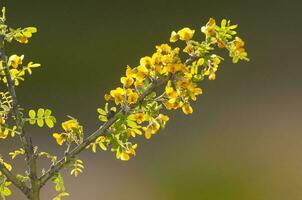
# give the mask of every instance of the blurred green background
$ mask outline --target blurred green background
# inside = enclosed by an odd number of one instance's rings
[[[104,105],[103,96],[105,92],[119,85],[119,77],[123,74],[126,65],[137,66],[140,57],[153,54],[155,44],[167,42],[171,31],[187,26],[198,30],[211,16],[217,19],[227,18],[239,24],[239,35],[245,39],[251,62],[233,65],[228,61],[224,62],[215,81],[201,83],[205,93],[194,106],[194,115],[187,117],[176,111],[167,127],[150,141],[141,140],[137,157],[129,162],[122,162],[115,159],[113,154],[109,152],[93,154],[87,151],[81,157],[85,163],[85,172],[78,179],[68,176],[68,170],[64,171],[67,190],[72,196],[66,199],[79,200],[85,199],[94,200],[185,200],[189,199],[204,200],[302,200],[302,98],[301,61],[301,1],[234,1],[193,0],[181,1],[156,0],[150,1],[101,1],[97,0],[75,1],[7,0],[0,3],[7,7],[9,23],[13,27],[37,26],[39,30],[29,45],[20,46],[15,43],[7,47],[10,53],[25,54],[26,61],[34,60],[43,64],[43,68],[36,70],[32,76],[17,89],[21,105],[27,109],[43,107],[54,110],[58,120],[65,120],[67,114],[76,117],[84,126],[87,134],[100,125],[95,108]],[[40,145],[41,149],[62,155],[63,149],[57,147],[48,129],[28,128],[27,130],[34,138],[34,143]],[[42,199],[52,199],[55,194],[51,183],[42,192]],[[0,141],[0,154],[14,150],[12,143]],[[19,173],[24,168],[22,160],[18,160],[16,169]],[[10,199],[25,199],[17,190]],[[198,31],[196,36],[202,38],[202,34]],[[47,163],[43,161],[39,164],[43,166]]]

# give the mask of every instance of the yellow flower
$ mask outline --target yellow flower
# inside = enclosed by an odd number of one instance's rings
[[[189,80],[185,78],[184,78],[180,80],[176,83],[177,88],[187,88],[189,85]]]
[[[207,36],[205,37],[209,37],[215,34],[216,28],[216,23],[215,19],[211,18],[210,18],[207,24],[201,28],[201,31]]]
[[[24,29],[23,28],[22,33],[25,37],[30,38],[32,37],[32,33],[36,33],[37,32],[37,28],[33,27],[29,27]]]
[[[160,125],[156,120],[152,120],[150,124],[146,127],[143,127],[143,129],[145,132],[145,137],[146,139],[150,139],[152,135],[158,133],[156,132],[160,129]]]
[[[174,101],[172,104],[172,107],[173,109],[177,109],[183,106],[183,102],[179,100],[178,101]],[[171,103],[171,102],[170,101],[170,103]]]
[[[188,54],[190,54],[194,52],[194,46],[190,44],[189,44],[183,49],[183,53],[184,52]]]
[[[148,115],[147,115],[144,113],[133,113],[135,114],[131,114],[129,117],[134,121],[139,124],[140,124],[148,119]]]
[[[178,32],[179,38],[180,40],[184,40],[186,41],[191,40],[194,35],[195,31],[196,30],[190,30],[192,29],[185,27],[187,28],[184,28],[179,31]]]
[[[158,46],[156,46],[157,52],[158,54],[162,55],[166,55],[171,53],[172,49],[170,45],[166,44],[162,44]]]
[[[111,100],[111,96],[112,95],[106,94],[104,96],[105,101],[107,101]]]
[[[0,126],[5,124],[6,122],[5,117],[4,116],[0,116]]]
[[[111,90],[110,93],[110,95],[114,98],[115,102],[116,106],[117,105],[123,102],[124,101],[124,97],[125,93],[124,89],[123,89],[119,87],[114,90]]]
[[[120,154],[120,159],[123,161],[128,161],[130,159],[130,155],[131,155],[135,156],[136,154],[135,149],[137,148],[137,144],[129,146],[128,147],[125,151]]]
[[[21,43],[26,44],[28,43],[28,39],[32,37],[32,33],[36,33],[37,31],[38,30],[34,27],[30,27],[26,28],[19,32],[14,35],[14,37],[17,41]]]
[[[143,81],[146,76],[148,75],[149,70],[144,66],[138,66],[136,69],[136,73],[134,75],[135,78],[140,81]]]
[[[202,94],[202,89],[197,87],[197,85],[195,84],[190,84],[187,88],[190,92],[191,99],[194,101],[195,101],[198,99],[195,97]]]
[[[150,68],[151,67],[152,61],[151,57],[147,56],[146,56],[140,59],[140,66],[145,66],[143,67]]]
[[[174,42],[178,41],[179,37],[179,36],[174,30],[171,34],[170,38],[170,42],[174,43]]]
[[[169,72],[173,74],[177,73],[178,72],[185,72],[186,70],[185,65],[181,63],[173,63],[175,64],[171,64],[167,66],[168,73]]]
[[[139,97],[139,95],[135,92],[130,92],[132,93],[128,94],[127,99],[129,104],[135,104],[137,101]]]
[[[122,77],[121,80],[121,84],[122,82],[125,87],[130,87],[134,82],[133,78],[131,77]]]
[[[231,47],[231,55],[233,58],[233,63],[237,63],[239,59],[242,60],[244,60],[249,61],[249,60],[247,56],[247,52],[246,52],[244,47],[245,43],[244,42],[241,38],[237,37],[236,37]]]
[[[137,88],[144,86],[143,85],[143,83],[144,79],[140,80],[138,79],[134,82],[134,86]]]
[[[237,49],[238,49],[242,48],[245,44],[243,40],[241,39],[242,38],[236,37],[234,43]]]
[[[129,145],[126,151],[126,153],[130,154],[131,155],[136,156],[136,154],[135,149],[136,149],[138,145],[136,144],[132,145],[131,146]]]
[[[165,93],[169,99],[173,99],[177,98],[178,94],[177,93],[174,89],[175,88],[171,87],[171,82],[170,80],[165,88]]]
[[[158,118],[160,119],[163,126],[165,126],[166,122],[170,121],[169,120],[169,117],[167,115],[159,114]]]
[[[212,74],[211,72],[208,78],[210,80],[215,80],[216,79],[216,75],[213,71]]]
[[[133,74],[132,70],[128,65],[126,71],[126,76],[121,78],[121,83],[126,87],[130,87],[134,82],[133,77],[132,79]]]
[[[24,55],[19,56],[17,55],[13,55],[11,56],[10,57],[8,63],[8,65],[13,67],[14,68],[18,68],[19,65],[21,65],[24,57]]]
[[[54,133],[53,136],[56,140],[57,143],[61,146],[64,142],[66,139],[66,135],[64,134]]]
[[[67,132],[73,131],[73,129],[79,129],[80,127],[79,123],[74,119],[72,119],[67,121],[66,121],[62,123],[62,128]]]
[[[130,158],[129,154],[125,153],[127,152],[122,152],[120,156],[120,159],[123,161],[128,161]]]
[[[188,115],[193,113],[193,108],[189,105],[191,104],[185,104],[182,106],[182,110],[184,114]]]

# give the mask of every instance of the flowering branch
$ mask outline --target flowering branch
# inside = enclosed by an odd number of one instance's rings
[[[119,111],[114,115],[103,125],[97,130],[84,140],[84,142],[77,146],[72,150],[68,153],[54,165],[43,175],[39,178],[40,184],[41,187],[59,171],[63,168],[77,155],[84,150],[93,142],[99,137],[106,133],[106,132],[111,126],[118,118],[117,116],[122,113],[126,111],[123,107],[120,111]],[[141,94],[141,95],[138,102],[142,102],[145,98],[157,88],[167,83],[170,77],[169,75],[169,77],[165,77],[165,78],[158,81],[153,82],[145,92]]]
[[[86,149],[91,149],[95,154],[98,147],[105,151],[109,149],[115,153],[116,158],[124,161],[128,160],[136,155],[137,144],[133,144],[132,139],[139,135],[144,135],[146,139],[150,139],[170,120],[164,111],[180,109],[187,115],[193,113],[192,101],[196,101],[198,96],[203,93],[198,83],[206,79],[215,80],[218,68],[223,58],[213,52],[218,48],[226,49],[234,64],[241,60],[249,61],[242,39],[236,36],[237,25],[232,25],[225,19],[218,25],[212,17],[207,24],[200,29],[205,36],[205,40],[200,42],[193,40],[195,30],[185,28],[171,33],[170,42],[175,43],[179,41],[185,42],[186,46],[182,50],[178,47],[173,47],[168,44],[163,44],[156,46],[156,50],[152,55],[141,58],[138,67],[127,66],[125,76],[121,77],[122,87],[117,87],[104,96],[106,103],[104,108],[98,108],[99,120],[103,123],[98,129],[87,137],[84,136],[84,129],[76,119],[71,117],[66,121],[62,122],[62,131],[53,133],[54,138],[59,146],[65,146],[65,155],[57,161],[57,157],[47,152],[40,151],[37,147],[33,147],[31,138],[24,131],[25,124],[36,125],[40,127],[46,126],[52,129],[57,121],[51,110],[42,108],[35,110],[28,110],[28,117],[19,106],[15,89],[25,78],[27,74],[31,75],[33,68],[40,67],[40,64],[30,62],[24,66],[23,62],[24,56],[12,55],[6,58],[4,47],[4,42],[10,42],[14,40],[22,44],[27,44],[33,33],[38,32],[35,27],[13,29],[6,26],[5,8],[0,17],[0,79],[7,87],[8,92],[0,92],[0,139],[5,139],[11,136],[19,135],[22,147],[8,154],[13,158],[24,154],[28,171],[23,175],[14,176],[11,172],[12,166],[0,159],[0,196],[4,198],[12,194],[8,186],[12,183],[18,188],[31,200],[40,200],[40,189],[50,180],[55,184],[58,195],[53,199],[58,200],[69,195],[65,190],[64,181],[59,171],[65,167],[71,168],[71,175],[78,176],[84,169],[83,161],[78,158],[79,154]],[[47,171],[42,170],[42,175],[38,178],[37,160],[40,156],[50,160],[51,165]],[[15,126],[10,128],[9,120],[13,121]],[[26,186],[28,181],[30,187]]]

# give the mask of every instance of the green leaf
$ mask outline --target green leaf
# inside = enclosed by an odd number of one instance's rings
[[[37,119],[37,123],[39,127],[43,127],[44,125],[44,120],[42,119]]]
[[[36,117],[36,112],[34,110],[30,110],[29,112],[29,116],[32,120],[33,119]]]
[[[52,119],[50,118],[46,118],[45,121],[46,124],[49,128],[53,128],[54,127],[54,123]]]
[[[5,187],[1,188],[1,194],[5,196],[9,196],[13,193],[11,191],[8,187]]]
[[[99,115],[99,120],[103,122],[106,122],[107,121],[107,117],[102,115]]]
[[[224,28],[226,26],[227,22],[226,18],[225,20],[224,18],[221,22],[221,27]]]
[[[100,108],[99,109],[98,107],[97,112],[102,115],[107,115],[107,112],[104,110]]]
[[[41,108],[39,110],[38,108],[37,116],[38,118],[42,118],[44,116],[45,110]]]
[[[95,154],[96,152],[96,144],[93,144],[92,146],[92,150]]]
[[[52,111],[48,109],[46,109],[45,111],[45,115],[44,113],[45,117],[47,117],[51,116]]]
[[[56,118],[54,116],[50,116],[49,119],[50,119],[54,122],[52,123],[56,123]]]
[[[132,128],[140,128],[140,126],[138,126],[136,122],[129,120],[127,120],[127,125]]]
[[[108,108],[109,104],[107,102],[105,105],[105,110],[107,114],[108,112]]]
[[[101,142],[99,142],[99,146],[102,150],[106,151],[107,149],[107,147]]]

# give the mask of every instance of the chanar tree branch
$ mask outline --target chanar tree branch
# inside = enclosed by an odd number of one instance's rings
[[[230,21],[223,19],[218,25],[212,17],[206,25],[201,27],[201,33],[205,36],[203,41],[192,40],[196,31],[187,27],[171,33],[169,44],[163,44],[156,46],[156,50],[152,55],[141,58],[138,65],[134,67],[127,66],[125,75],[120,79],[121,85],[104,95],[105,107],[97,109],[100,126],[94,133],[86,135],[83,127],[73,116],[61,123],[62,129],[51,134],[58,146],[64,147],[64,156],[60,159],[48,152],[41,151],[39,146],[33,146],[32,139],[25,132],[26,124],[41,127],[46,126],[51,129],[55,128],[56,120],[51,110],[42,108],[35,110],[22,108],[18,103],[15,88],[22,83],[28,75],[32,75],[33,69],[40,67],[40,64],[30,62],[24,66],[24,55],[15,55],[5,56],[5,43],[16,41],[22,44],[27,44],[32,36],[38,30],[34,27],[12,29],[7,27],[6,22],[5,8],[0,19],[0,80],[6,87],[8,91],[0,91],[0,139],[5,140],[14,139],[17,134],[22,144],[9,154],[13,160],[17,157],[25,157],[25,166],[29,169],[23,174],[13,174],[11,165],[0,156],[0,196],[4,199],[12,194],[10,187],[11,183],[22,191],[29,200],[40,200],[40,189],[50,180],[54,183],[57,195],[53,200],[58,200],[69,195],[65,190],[64,181],[60,171],[65,167],[70,169],[70,175],[77,176],[83,172],[84,166],[83,161],[79,159],[80,153],[86,149],[90,149],[95,153],[99,150],[107,151],[109,149],[115,153],[116,158],[126,162],[136,155],[137,144],[132,141],[134,137],[144,135],[147,140],[153,137],[160,129],[165,127],[169,119],[165,111],[181,109],[183,113],[187,115],[193,112],[191,104],[203,92],[198,83],[206,79],[215,80],[218,68],[223,58],[215,53],[217,49],[226,49],[234,64],[241,60],[249,61],[245,49],[243,40],[237,36],[236,25],[231,25]],[[52,163],[47,171],[39,169],[36,160],[44,156]],[[186,43],[184,48],[177,47],[178,41]]]

